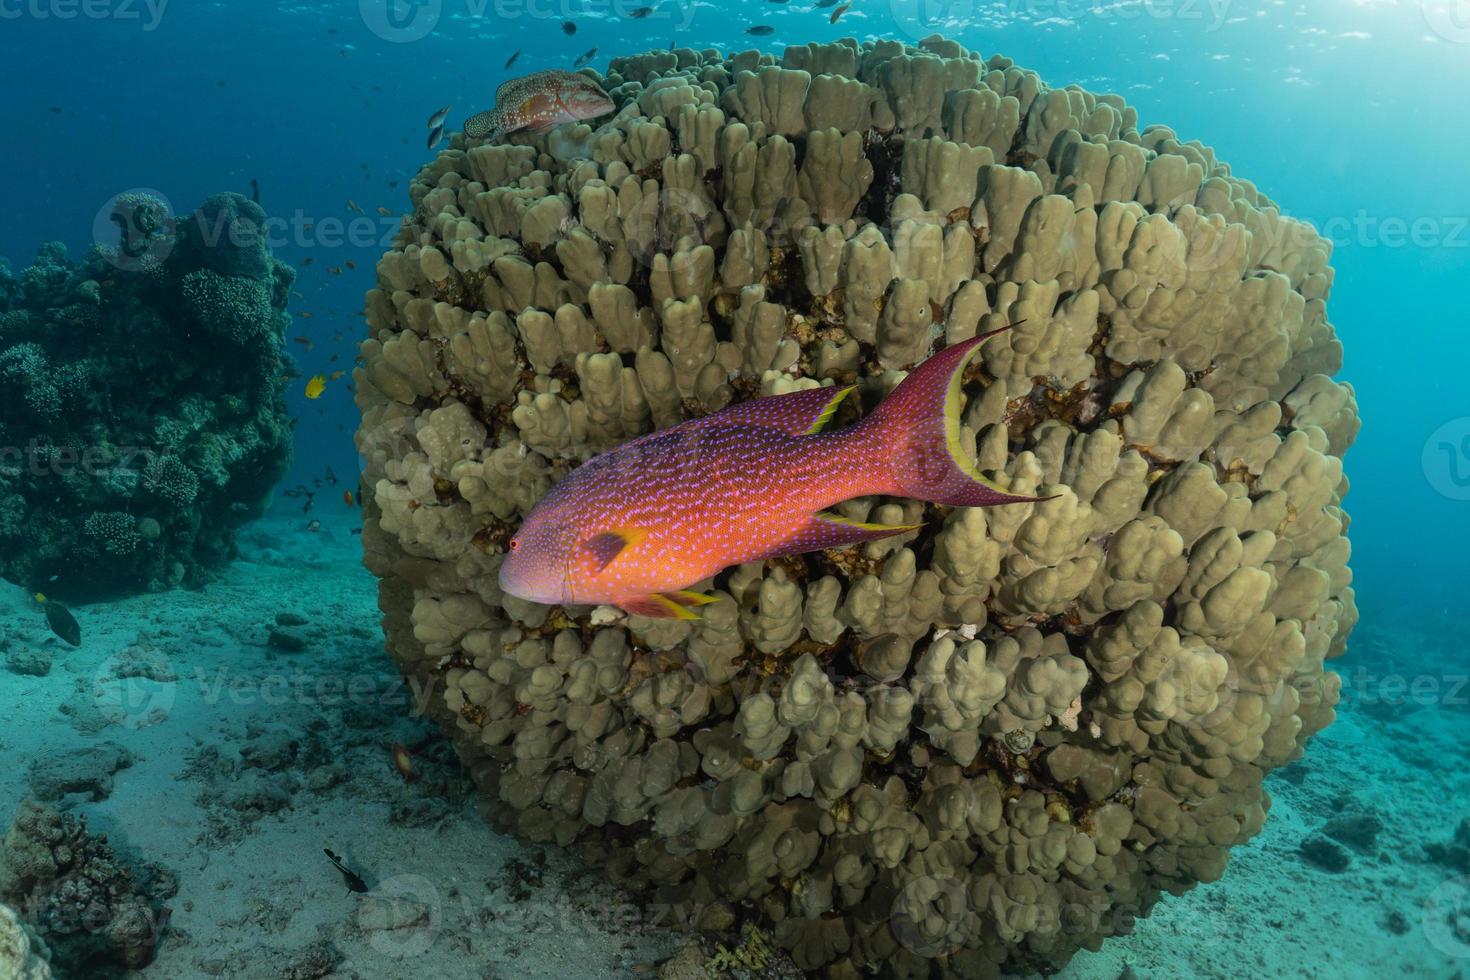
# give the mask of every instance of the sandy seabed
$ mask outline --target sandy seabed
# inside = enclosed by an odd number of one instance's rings
[[[273,516],[242,533],[241,559],[204,590],[163,593],[77,608],[84,644],[73,650],[51,636],[35,603],[17,586],[0,588],[0,759],[0,815],[6,823],[25,797],[41,794],[104,833],[124,862],[163,867],[178,880],[153,963],[123,976],[152,978],[235,977],[591,978],[650,975],[681,939],[567,852],[518,842],[488,829],[446,743],[412,709],[434,694],[403,683],[382,648],[373,577],[363,569],[351,512],[309,531],[302,515]],[[1072,960],[1063,978],[1170,977],[1451,977],[1470,971],[1470,891],[1453,861],[1432,858],[1423,845],[1450,841],[1470,808],[1470,688],[1455,682],[1467,666],[1441,644],[1425,659],[1423,638],[1364,618],[1338,668],[1348,679],[1338,721],[1312,741],[1305,758],[1269,778],[1274,803],[1263,833],[1235,851],[1224,879],[1162,902],[1127,935]],[[414,746],[419,781],[405,784],[389,763],[392,743]],[[322,851],[329,847],[365,880],[367,892],[351,892]],[[1408,664],[1437,682],[1401,692],[1392,678]]]

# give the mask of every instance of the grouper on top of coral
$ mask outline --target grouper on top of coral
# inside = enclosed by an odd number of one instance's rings
[[[1009,494],[983,477],[966,455],[960,435],[961,382],[971,355],[999,329],[948,347],[918,367],[862,423],[829,433],[825,427],[854,386],[813,388],[749,401],[638,438],[592,459],[558,484],[527,516],[499,573],[501,588],[522,599],[545,603],[614,603],[634,613],[655,618],[698,619],[690,608],[716,600],[685,588],[732,565],[876,540],[915,530],[921,525],[853,521],[824,509],[853,498],[877,494],[913,497],[944,505],[979,506],[1038,501],[1039,497]]]
[[[537,134],[545,133],[560,124],[593,119],[613,112],[614,103],[597,83],[584,75],[560,70],[546,70],[504,82],[497,88],[494,107],[468,118],[463,131],[467,137],[493,140],[524,129]]]

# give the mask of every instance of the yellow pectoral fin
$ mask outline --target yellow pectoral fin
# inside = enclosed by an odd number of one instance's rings
[[[688,590],[678,590],[665,595],[682,606],[702,606],[718,601],[718,597]]]
[[[662,593],[622,600],[619,604],[630,613],[656,619],[671,619],[694,621],[701,619],[699,615],[671,596]],[[702,597],[712,601],[712,597]],[[687,593],[692,596],[698,593]]]

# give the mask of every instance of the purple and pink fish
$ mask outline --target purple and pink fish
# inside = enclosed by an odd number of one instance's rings
[[[967,455],[960,432],[962,374],[973,353],[995,331],[949,346],[913,370],[876,409],[855,425],[831,432],[825,427],[852,388],[818,388],[743,402],[713,414],[639,437],[591,459],[563,479],[533,508],[512,540],[498,577],[502,590],[521,599],[546,604],[614,604],[632,613],[659,618],[698,619],[693,608],[716,600],[689,588],[732,565],[880,539],[919,527],[852,521],[828,509],[851,498],[877,494],[909,497],[950,506],[987,506],[1031,502],[1044,498],[1011,494],[985,479]]]

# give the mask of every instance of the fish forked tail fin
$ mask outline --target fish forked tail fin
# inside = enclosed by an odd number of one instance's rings
[[[982,476],[962,444],[960,411],[963,373],[974,352],[990,337],[1009,329],[1013,324],[947,347],[915,368],[861,424],[862,436],[873,448],[876,464],[882,467],[879,493],[909,497],[950,506],[980,506],[1037,501],[1047,498],[1010,494]]]

